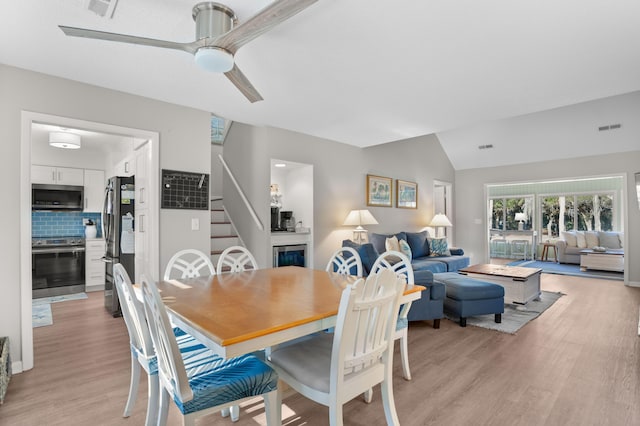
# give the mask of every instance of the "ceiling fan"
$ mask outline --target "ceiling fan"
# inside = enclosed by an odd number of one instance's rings
[[[207,70],[215,72],[222,72],[243,94],[252,103],[263,99],[259,93],[237,66],[234,62],[234,55],[240,47],[284,21],[305,9],[318,0],[276,0],[246,21],[236,26],[237,18],[233,10],[226,6],[215,2],[204,2],[196,4],[193,8],[192,13],[196,29],[196,40],[188,43],[175,42],[66,26],[58,26],[67,36],[82,37],[181,50],[193,54],[198,65]]]

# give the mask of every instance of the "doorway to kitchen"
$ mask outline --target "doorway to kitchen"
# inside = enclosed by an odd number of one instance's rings
[[[134,138],[145,142],[138,144],[145,149],[145,155],[140,156],[141,165],[146,172],[146,208],[144,226],[147,232],[136,235],[136,248],[143,248],[142,256],[140,256],[141,268],[154,279],[159,278],[159,245],[158,241],[159,219],[159,179],[159,134],[155,132],[46,114],[23,111],[21,117],[21,164],[20,189],[23,194],[30,194],[32,185],[31,168],[34,153],[32,147],[36,126],[44,124],[70,129],[108,135],[118,135],[122,137]],[[32,242],[31,197],[22,197],[20,203],[21,219],[20,224],[21,246],[21,269],[21,297],[22,371],[33,368],[32,290],[32,260],[31,256]]]

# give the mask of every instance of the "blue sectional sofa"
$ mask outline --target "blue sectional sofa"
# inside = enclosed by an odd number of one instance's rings
[[[451,256],[430,256],[429,244],[427,231],[416,233],[403,232],[393,235],[371,234],[370,238],[371,242],[361,245],[349,240],[344,240],[342,246],[356,249],[361,258],[365,276],[369,274],[371,267],[380,254],[386,251],[385,246],[386,238],[395,235],[399,240],[403,238],[408,244],[412,253],[412,267],[414,271],[414,283],[423,286],[427,289],[422,292],[421,299],[414,301],[408,315],[408,321],[433,320],[433,328],[439,328],[440,320],[443,316],[443,307],[445,296],[445,285],[440,282],[434,282],[433,273],[446,272],[454,272],[469,265],[469,257],[465,256],[462,250],[451,250]]]
[[[455,272],[470,265],[470,260],[468,256],[464,256],[463,249],[453,248],[449,249],[450,256],[435,256],[431,253],[429,237],[427,230],[417,233],[405,232],[401,232],[394,234],[379,234],[373,233],[369,236],[370,241],[377,253],[382,253],[386,251],[385,242],[387,238],[395,236],[399,240],[405,240],[408,244],[411,250],[411,261],[414,272],[426,270],[434,273]]]

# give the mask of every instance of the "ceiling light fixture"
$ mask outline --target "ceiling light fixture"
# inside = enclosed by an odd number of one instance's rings
[[[59,148],[70,149],[77,149],[81,148],[81,139],[80,135],[68,132],[49,132],[49,145],[53,147]]]
[[[286,164],[284,163],[276,163],[275,162],[274,167],[278,168],[282,168],[286,167]]]
[[[233,68],[234,62],[233,55],[226,50],[215,46],[211,46],[209,47],[202,47],[198,49],[195,55],[195,60],[198,66],[207,71],[219,73],[224,73],[229,71]]]

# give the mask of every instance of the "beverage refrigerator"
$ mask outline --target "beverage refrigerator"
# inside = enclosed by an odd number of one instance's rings
[[[113,265],[118,263],[122,264],[131,279],[134,279],[135,255],[134,215],[135,211],[135,194],[134,177],[116,177],[109,178],[106,186],[102,219],[103,235],[105,239],[105,253],[103,258],[106,269],[106,276],[104,296],[105,309],[115,317],[121,315],[121,311],[113,274]]]

